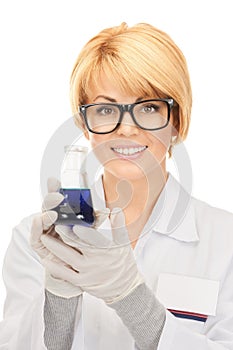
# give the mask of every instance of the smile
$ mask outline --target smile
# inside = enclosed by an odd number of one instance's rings
[[[112,147],[111,149],[116,153],[120,155],[128,157],[131,156],[136,156],[142,153],[147,147],[148,146],[131,147],[127,147],[123,146],[125,147]]]

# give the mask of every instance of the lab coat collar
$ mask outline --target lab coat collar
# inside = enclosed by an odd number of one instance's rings
[[[174,239],[185,242],[194,242],[199,241],[199,238],[196,226],[194,209],[192,197],[169,172],[168,174],[168,179],[159,197],[146,225],[145,226],[142,235],[151,231],[155,233],[162,234]],[[106,210],[104,190],[102,181],[102,177],[101,175],[91,188],[93,204],[94,208],[100,210]],[[105,222],[100,228],[108,227],[108,223]]]
[[[195,215],[192,197],[169,172],[167,181],[158,199],[147,224],[145,228],[147,232],[149,227],[155,232],[166,235],[171,238],[181,241],[188,242],[194,242],[199,241],[199,236],[197,230],[195,219]]]

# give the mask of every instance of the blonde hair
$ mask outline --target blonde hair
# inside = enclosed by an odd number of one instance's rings
[[[78,112],[79,106],[86,103],[91,88],[94,84],[98,85],[101,73],[104,72],[116,86],[128,95],[149,96],[170,97],[174,99],[176,103],[173,113],[174,125],[179,133],[174,144],[185,139],[189,128],[192,102],[192,95],[188,70],[185,58],[182,52],[167,34],[149,24],[142,23],[129,27],[123,22],[120,26],[104,29],[87,43],[81,51],[74,66],[71,77],[70,84],[70,94],[72,111],[75,116],[75,120],[78,126],[84,128]]]

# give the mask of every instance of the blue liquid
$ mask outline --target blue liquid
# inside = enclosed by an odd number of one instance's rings
[[[90,189],[67,189],[61,188],[60,192],[65,198],[60,205],[53,209],[58,213],[58,218],[55,224],[74,225],[80,225],[89,226],[94,223],[94,218],[93,207]]]

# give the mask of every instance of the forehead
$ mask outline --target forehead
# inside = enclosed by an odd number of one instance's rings
[[[139,96],[136,94],[131,92],[130,89],[127,91],[122,90],[118,85],[104,74],[102,75],[101,75],[99,80],[94,83],[91,84],[88,96],[88,100],[87,103],[97,102],[101,102],[103,100],[108,100],[111,102],[131,103],[131,102],[136,100]]]
[[[131,103],[135,101],[140,98],[154,98],[165,97],[164,94],[159,93],[156,89],[154,89],[150,86],[147,88],[143,88],[135,82],[133,85],[131,80],[130,82],[121,81],[119,76],[117,80],[114,75],[109,75],[103,72],[89,82],[89,84],[86,103],[91,103],[96,101],[100,102],[101,98],[103,101],[103,96],[108,97],[118,102],[125,103]]]

